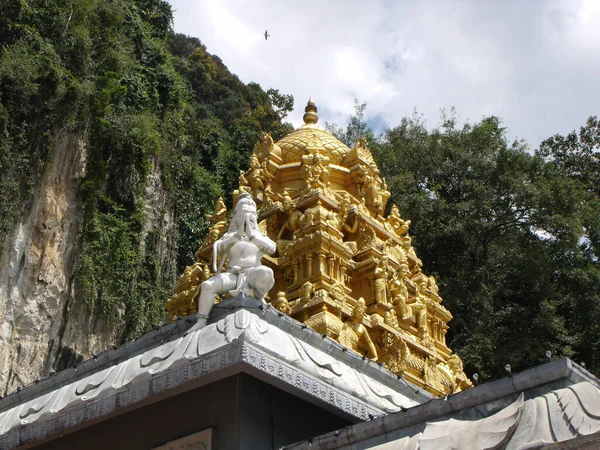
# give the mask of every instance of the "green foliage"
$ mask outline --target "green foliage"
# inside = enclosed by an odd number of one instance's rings
[[[374,134],[368,125],[365,120],[365,114],[367,103],[362,101],[362,103],[355,99],[354,102],[354,115],[351,115],[348,119],[348,123],[345,129],[335,124],[326,122],[325,126],[328,131],[351,148],[360,137],[366,137],[368,142],[374,141]]]
[[[565,136],[556,135],[544,141],[536,153],[545,158],[549,165],[562,175],[562,185],[556,191],[554,201],[569,206],[577,217],[573,224],[579,231],[576,242],[563,255],[560,266],[553,276],[558,286],[556,295],[563,300],[562,312],[577,343],[574,356],[578,360],[584,361],[593,370],[600,371],[600,291],[600,266],[599,261],[600,241],[600,122],[597,117],[590,117],[578,133],[574,131]],[[563,186],[574,186],[570,190]]]
[[[468,372],[477,371],[485,377],[503,376],[507,361],[517,371],[542,363],[547,349],[557,356],[568,356],[584,361],[593,370],[600,370],[598,324],[600,301],[597,291],[599,272],[592,237],[598,218],[599,204],[590,191],[597,185],[590,181],[587,186],[582,181],[581,170],[575,170],[571,176],[559,162],[569,160],[569,167],[581,166],[591,170],[584,178],[592,181],[597,174],[588,162],[572,160],[579,152],[589,159],[590,130],[582,131],[587,140],[585,146],[572,144],[573,138],[568,139],[572,147],[565,150],[565,139],[553,138],[557,157],[551,162],[530,153],[522,142],[507,143],[499,118],[489,117],[478,123],[458,127],[454,116],[444,114],[440,128],[429,131],[418,115],[405,119],[370,146],[392,193],[389,205],[396,202],[404,217],[412,220],[411,233],[417,253],[424,263],[425,272],[436,276],[446,305],[454,315],[448,335],[449,345],[463,357]],[[345,131],[334,126],[332,130],[351,145],[360,133],[370,133],[364,119],[364,104],[357,103],[356,113]],[[587,126],[596,130],[593,120]]]
[[[163,302],[170,294],[175,276],[190,262],[208,227],[205,214],[213,209],[217,196],[231,192],[262,129],[280,137],[291,129],[281,121],[293,107],[293,99],[274,90],[265,92],[256,84],[245,85],[230,73],[219,58],[208,53],[198,39],[172,33],[172,9],[165,0],[82,0],[75,2],[68,0],[30,0],[5,4],[0,22],[0,171],[0,243],[6,243],[20,217],[25,213],[51,154],[54,136],[62,128],[86,136],[86,173],[80,191],[84,212],[80,262],[76,272],[81,299],[118,327],[124,339],[135,336],[164,321]],[[156,213],[173,217],[174,223],[169,236],[146,216],[149,207],[163,208]],[[150,205],[152,195],[164,195],[164,204]]]

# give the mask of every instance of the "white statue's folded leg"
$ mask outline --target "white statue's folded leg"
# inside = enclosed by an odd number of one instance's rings
[[[271,268],[264,266],[258,266],[250,270],[247,275],[248,284],[254,291],[256,299],[262,300],[269,291],[274,286],[274,275]]]
[[[222,273],[211,277],[201,284],[200,295],[198,300],[197,323],[185,333],[188,334],[197,330],[205,327],[211,310],[214,303],[216,294],[223,294],[228,292],[236,287],[237,275],[230,273]]]

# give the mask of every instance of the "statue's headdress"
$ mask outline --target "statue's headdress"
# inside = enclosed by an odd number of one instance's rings
[[[235,207],[235,211],[239,206],[246,205],[252,205],[256,210],[256,204],[251,195],[247,192],[243,192],[239,195],[237,203]]]

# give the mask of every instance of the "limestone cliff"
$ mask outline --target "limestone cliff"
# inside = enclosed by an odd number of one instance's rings
[[[171,6],[164,0],[112,2],[18,2],[2,11],[0,22],[0,251],[0,396],[36,380],[141,334],[166,321],[163,303],[170,294],[175,277],[189,264],[209,225],[205,217],[219,196],[232,192],[249,151],[263,129],[278,139],[291,127],[281,121],[293,107],[293,99],[272,89],[265,92],[256,83],[244,84],[197,39],[173,33]]]
[[[78,235],[81,229],[82,217],[77,196],[77,185],[84,173],[86,151],[81,134],[57,133],[53,157],[47,167],[41,184],[27,213],[17,226],[12,241],[3,256],[0,274],[0,390],[4,395],[16,388],[48,374],[51,368],[68,363],[89,354],[91,346],[96,342],[103,346],[110,338],[110,331],[106,331],[91,339],[90,332],[95,328],[101,329],[76,301],[73,281],[78,257]],[[76,337],[72,333],[74,317],[78,317],[78,328],[87,330]]]
[[[2,396],[50,374],[52,370],[61,370],[101,352],[111,345],[120,344],[123,338],[122,327],[110,324],[98,314],[93,313],[86,301],[78,295],[75,275],[80,254],[81,234],[83,222],[82,206],[79,195],[79,185],[85,173],[86,147],[83,133],[57,132],[54,143],[52,156],[28,209],[17,226],[12,239],[3,256],[0,270],[0,392]],[[168,271],[173,265],[174,256],[172,239],[173,217],[166,192],[160,181],[160,174],[153,163],[143,195],[145,218],[141,246],[145,245],[147,235],[159,228],[164,231],[158,234],[154,248],[161,266]]]

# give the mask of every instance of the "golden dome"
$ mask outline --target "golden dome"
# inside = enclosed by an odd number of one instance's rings
[[[304,121],[306,123],[276,143],[281,149],[284,163],[296,162],[302,160],[302,156],[308,154],[307,147],[316,147],[320,149],[323,154],[329,158],[331,163],[336,164],[340,164],[344,157],[351,149],[328,132],[318,127],[316,124],[318,120],[317,109],[311,98],[305,108]]]

